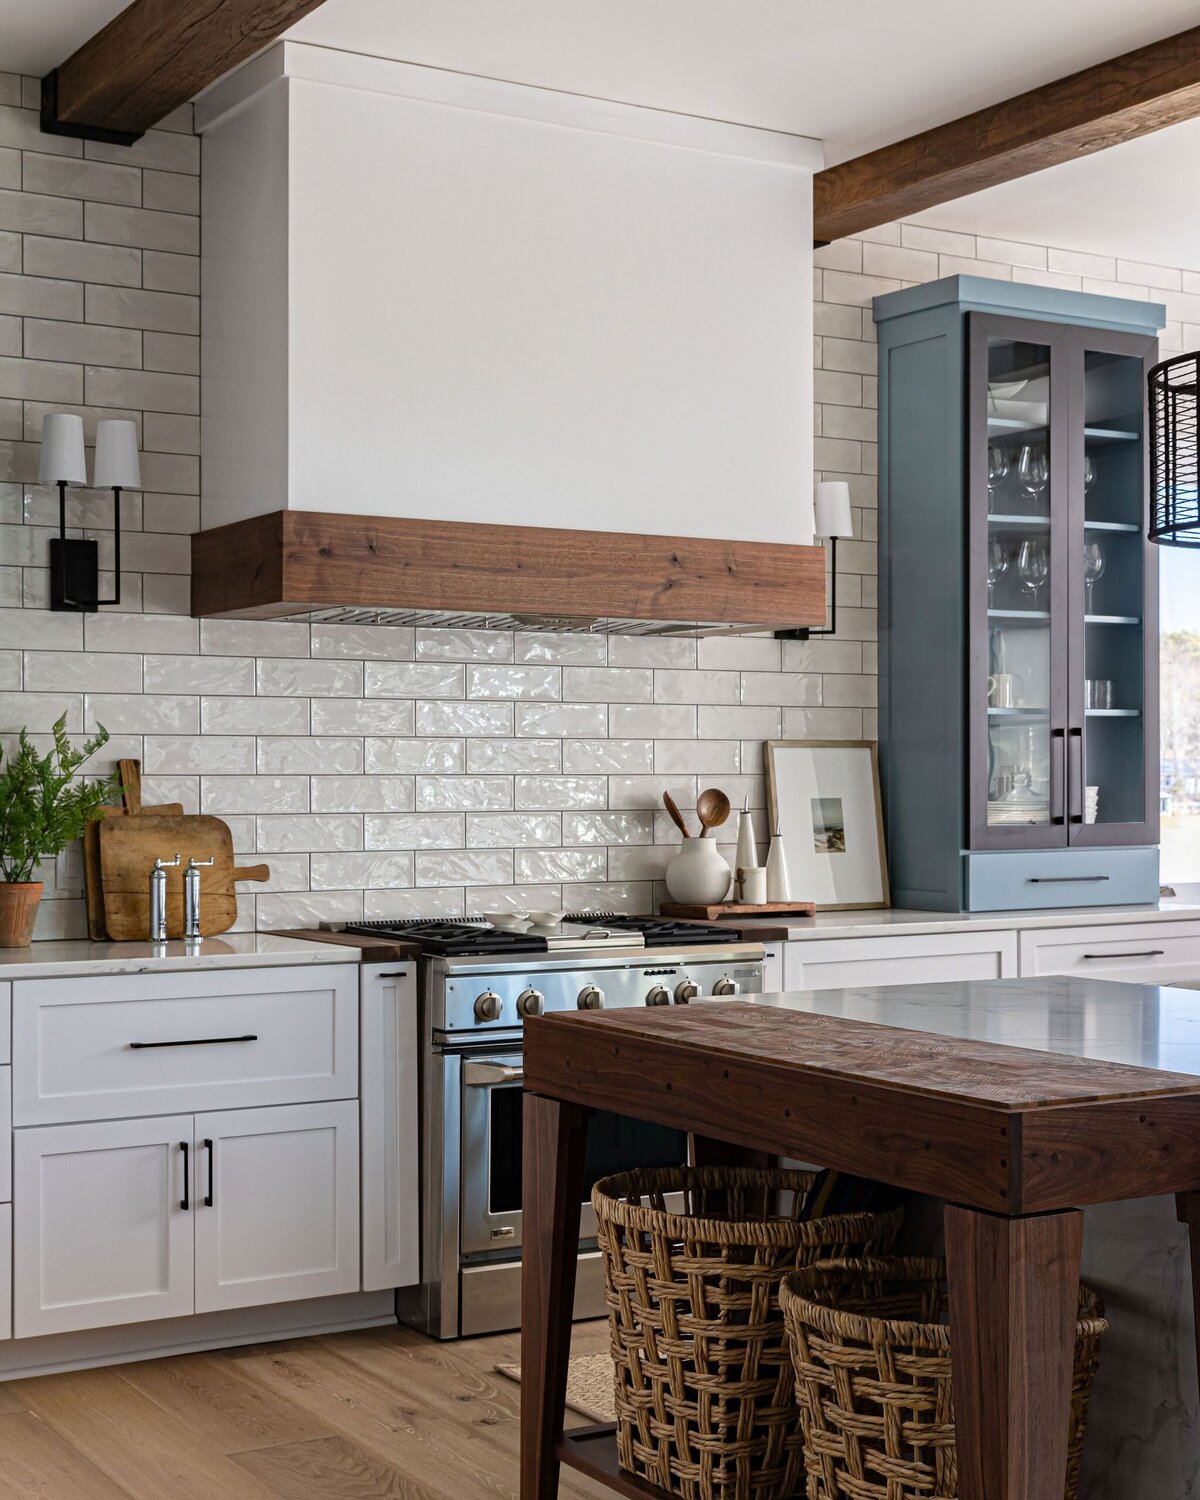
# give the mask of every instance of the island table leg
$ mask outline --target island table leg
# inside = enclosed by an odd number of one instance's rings
[[[1066,1471],[1074,1340],[1084,1217],[1077,1211],[1014,1219],[948,1205],[945,1220],[960,1500],[1062,1500]]]
[[[523,1107],[522,1293],[520,1440],[520,1500],[556,1500],[560,1465],[555,1451],[562,1434],[579,1240],[588,1111],[581,1107],[526,1092]]]
[[[1187,1226],[1189,1235],[1189,1253],[1193,1299],[1193,1322],[1197,1353],[1197,1371],[1200,1376],[1200,1192],[1191,1191],[1176,1194],[1177,1217],[1179,1221]]]

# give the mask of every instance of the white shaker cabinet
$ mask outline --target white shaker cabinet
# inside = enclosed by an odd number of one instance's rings
[[[416,967],[412,964],[362,967],[360,1090],[362,1159],[362,1284],[364,1291],[411,1286],[420,1281],[419,1056]]]
[[[1018,970],[1018,945],[1015,931],[986,930],[938,935],[886,935],[865,937],[808,939],[787,943],[784,960],[784,988],[811,990],[1016,977]]]
[[[14,1334],[19,1338],[184,1315],[194,1311],[192,1206],[196,1189],[192,1116],[181,1115],[36,1128],[15,1132]]]
[[[357,1102],[352,1100],[196,1115],[195,1120],[195,1312],[200,1313],[356,1291],[359,1287],[359,1167]]]

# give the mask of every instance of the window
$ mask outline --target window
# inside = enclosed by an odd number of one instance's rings
[[[1160,740],[1161,874],[1162,882],[1176,887],[1200,883],[1200,551],[1164,546],[1160,547],[1160,619],[1161,733]]]

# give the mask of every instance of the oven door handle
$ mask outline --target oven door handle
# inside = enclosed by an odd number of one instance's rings
[[[462,1076],[464,1085],[471,1088],[488,1087],[500,1084],[518,1084],[524,1081],[523,1063],[510,1064],[494,1061],[465,1061],[462,1068]]]

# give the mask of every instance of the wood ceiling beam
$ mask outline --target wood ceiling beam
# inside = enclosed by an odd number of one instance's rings
[[[42,128],[50,132],[128,144],[225,73],[260,50],[319,4],[322,0],[136,0],[42,81]]]
[[[814,238],[820,244],[915,214],[930,207],[1148,134],[1200,115],[1200,27],[1195,27],[817,173],[814,179]]]

